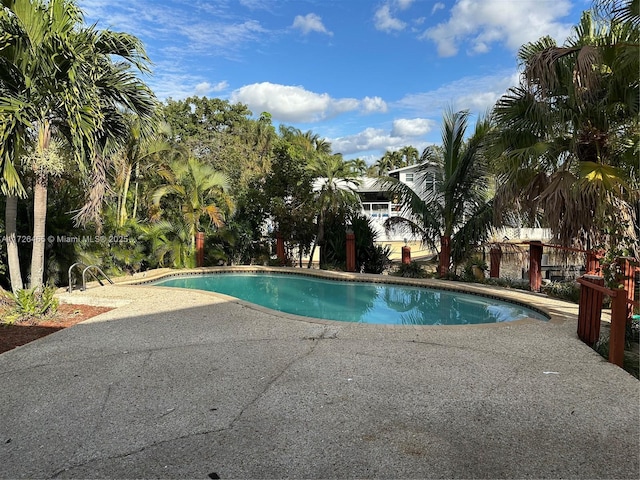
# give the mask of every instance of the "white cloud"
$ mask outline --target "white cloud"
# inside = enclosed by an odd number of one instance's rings
[[[266,29],[257,21],[252,19],[240,20],[229,15],[229,6],[224,2],[214,3],[198,2],[187,5],[182,2],[167,2],[160,9],[155,1],[145,0],[79,0],[79,5],[85,13],[87,23],[98,22],[100,28],[109,28],[114,30],[131,32],[144,40],[146,44],[152,45],[159,41],[171,45],[163,48],[163,53],[173,57],[182,56],[185,52],[201,54],[220,55],[229,58],[236,58],[239,52],[249,44],[267,41],[274,33]],[[261,2],[256,1],[252,4],[257,8]]]
[[[388,33],[395,31],[402,31],[407,27],[407,23],[399,19],[395,14],[399,11],[403,11],[408,9],[411,7],[415,0],[387,0],[375,11],[374,18],[375,29]],[[411,23],[418,24],[422,23],[423,19],[424,18],[413,18]]]
[[[441,2],[437,2],[433,5],[431,13],[432,15],[436,13],[436,12],[445,8],[445,4]]]
[[[518,84],[519,76],[515,70],[504,70],[492,75],[484,76],[464,77],[432,91],[407,95],[397,102],[393,106],[421,116],[434,117],[439,116],[447,108],[453,108],[457,110],[468,110],[476,114],[482,114],[491,109],[499,97],[506,93],[508,88]]]
[[[361,152],[376,150],[384,151],[390,148],[400,148],[400,138],[394,138],[387,132],[381,129],[372,128],[368,128],[354,135],[330,139],[333,151],[341,153],[345,155]]]
[[[268,10],[272,8],[273,0],[240,0],[239,4],[252,10],[257,10],[259,9]]]
[[[156,75],[146,82],[160,100],[163,101],[169,98],[176,100],[180,100],[192,96],[202,96],[207,94],[210,90],[210,86],[208,82],[203,82],[201,78],[187,74],[171,73],[165,73],[160,75]],[[209,86],[209,90],[207,90],[207,86]]]
[[[362,112],[367,113],[381,112],[383,113],[387,112],[388,108],[386,102],[382,98],[375,96],[377,97],[366,97],[362,100],[361,104]]]
[[[217,84],[213,85],[205,81],[206,82],[201,82],[195,85],[194,94],[199,96],[203,96],[208,94],[212,92],[219,92],[225,90],[228,86],[228,82],[224,81],[218,82]]]
[[[412,120],[400,121],[401,128],[396,129],[396,121],[391,132],[378,128],[368,128],[355,134],[347,136],[328,139],[332,146],[332,151],[341,153],[346,156],[359,156],[363,158],[362,154],[368,152],[374,160],[380,157],[387,150],[394,151],[410,145],[421,151],[430,143],[426,141],[417,139],[420,135],[416,135],[420,123],[425,122],[429,124],[429,128],[422,130],[425,134],[437,123],[431,120],[421,119],[414,119]],[[414,124],[413,132],[409,127],[413,120],[417,120]],[[403,131],[403,126],[406,126],[406,131]]]
[[[197,50],[198,53],[228,54],[230,52],[235,52],[241,46],[252,42],[256,42],[266,31],[259,22],[251,19],[241,23],[221,24],[223,23],[209,23],[205,22],[199,23],[193,21],[183,24],[173,24],[174,31],[178,32],[188,39],[191,50]]]
[[[346,112],[357,111],[366,114],[381,112],[385,113],[388,109],[387,103],[381,97],[365,97],[361,100],[353,98],[332,98],[329,94],[312,92],[301,86],[291,86],[263,82],[244,86],[233,91],[230,96],[231,101],[247,104],[252,111],[269,111],[275,120],[285,122],[302,122],[307,123],[325,120]]]
[[[391,135],[395,137],[419,137],[425,135],[429,132],[436,126],[436,122],[434,120],[422,118],[416,118],[412,119],[398,119],[394,120]]]
[[[406,23],[392,16],[389,4],[380,7],[375,13],[374,18],[374,22],[376,29],[388,33],[394,31],[398,31],[402,30],[406,27]]]
[[[288,86],[264,82],[244,86],[232,92],[230,98],[232,102],[241,102],[248,105],[252,111],[266,111],[272,114],[275,120],[286,122],[313,122],[330,118],[344,112],[357,110],[360,105],[359,100],[350,98],[335,99],[326,93],[320,94],[309,91],[300,86]]]
[[[198,83],[195,87],[194,93],[199,96],[203,96],[212,91],[211,84],[208,82],[200,82],[202,83]]]
[[[404,10],[408,9],[412,4],[414,0],[396,0],[396,4],[397,3],[399,9]]]
[[[491,44],[501,42],[514,51],[525,43],[537,40],[540,36],[549,35],[555,38],[559,43],[563,43],[571,29],[571,23],[563,23],[558,20],[570,13],[572,3],[568,0],[521,0],[515,1],[493,0],[457,0],[451,11],[449,20],[426,30],[421,37],[434,41],[437,45],[439,55],[444,57],[456,55],[461,45],[466,45],[469,53],[484,53],[490,50]]]
[[[213,92],[219,92],[225,90],[229,87],[229,85],[227,81],[221,81],[214,85],[211,88]]]
[[[322,21],[321,17],[313,13],[310,13],[305,16],[299,15],[295,17],[292,27],[299,29],[306,35],[312,32],[324,33],[331,36],[333,33],[327,30]]]

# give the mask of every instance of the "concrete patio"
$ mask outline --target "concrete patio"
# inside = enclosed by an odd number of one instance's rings
[[[0,355],[0,478],[592,478],[638,478],[640,471],[640,381],[606,361],[576,338],[575,306],[521,293],[555,313],[553,322],[528,321],[497,325],[436,327],[363,325],[305,319],[258,308],[214,294],[149,286],[116,285],[70,294],[64,301],[119,306],[99,317]]]

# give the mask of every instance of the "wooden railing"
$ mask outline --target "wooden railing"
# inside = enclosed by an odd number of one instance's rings
[[[601,276],[593,275],[585,275],[577,280],[581,286],[577,333],[581,340],[592,347],[599,338],[603,295],[611,296],[611,321],[609,343],[609,352],[608,361],[622,367],[624,359],[625,336],[627,323],[631,321],[634,306],[638,306],[638,301],[634,299],[635,291],[635,277],[638,270],[638,264],[631,258],[621,258],[617,260],[620,269],[620,287],[613,289],[604,287],[604,280]]]
[[[609,352],[608,361],[622,367],[624,358],[625,334],[627,318],[627,303],[626,292],[624,288],[612,289],[607,288],[592,281],[595,276],[586,275],[576,280],[581,284],[580,303],[578,319],[578,335],[581,340],[591,346],[598,340],[602,303],[602,294],[610,295],[611,299],[611,321],[609,343]],[[594,330],[597,330],[597,336],[593,340]]]

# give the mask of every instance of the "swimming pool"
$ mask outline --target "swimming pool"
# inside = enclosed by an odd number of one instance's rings
[[[482,296],[430,288],[380,283],[340,281],[301,275],[270,273],[217,273],[165,279],[152,283],[157,286],[205,290],[224,294],[275,310],[302,316],[339,321],[375,324],[438,325],[458,325],[508,322],[528,318],[548,321],[546,316],[534,310],[520,305]]]

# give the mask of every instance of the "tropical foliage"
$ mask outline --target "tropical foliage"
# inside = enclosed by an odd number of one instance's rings
[[[209,166],[190,156],[186,162],[179,158],[159,167],[158,173],[164,181],[150,196],[155,210],[152,220],[166,219],[166,228],[165,237],[172,232],[175,240],[172,250],[173,267],[195,267],[195,257],[196,235],[199,231],[216,230],[223,227],[227,218],[233,213],[234,205],[228,193],[229,187],[226,177]],[[173,219],[173,224],[167,217]]]
[[[123,122],[122,109],[133,111],[145,122],[153,116],[155,109],[154,95],[131,71],[132,66],[147,72],[147,60],[141,43],[131,35],[82,26],[82,13],[74,2],[66,0],[13,0],[4,2],[0,18],[0,28],[5,33],[0,40],[0,113],[2,120],[0,127],[0,159],[4,189],[9,196],[7,225],[10,235],[15,233],[15,196],[25,193],[20,176],[20,162],[33,173],[33,226],[30,278],[31,287],[42,287],[45,264],[44,256],[48,185],[49,177],[61,174],[65,166],[62,150],[65,146],[81,170],[100,162],[109,143],[118,141],[118,128]],[[13,289],[22,287],[21,277],[16,268],[17,249],[13,243],[9,253]],[[121,57],[122,62],[114,63],[113,56]]]
[[[497,128],[494,154],[500,155],[497,167],[501,186],[496,199],[496,206],[503,210],[514,204],[526,215],[530,222],[539,222],[552,228],[559,242],[563,244],[590,248],[609,243],[626,243],[628,247],[637,251],[639,183],[638,156],[640,149],[639,101],[640,41],[638,22],[596,19],[590,12],[585,12],[571,37],[561,47],[548,37],[522,46],[518,55],[524,70],[522,84],[508,91],[498,102],[493,113]],[[625,2],[601,2],[620,5]]]
[[[452,260],[455,265],[460,262],[486,238],[493,221],[493,206],[490,196],[487,160],[484,154],[484,145],[490,132],[490,122],[485,119],[478,120],[473,134],[469,139],[465,138],[469,115],[466,111],[457,112],[447,111],[444,116],[442,131],[442,149],[427,149],[423,155],[425,161],[421,164],[417,182],[422,185],[412,188],[396,180],[389,178],[383,181],[407,208],[403,214],[390,218],[387,222],[387,228],[405,228],[434,249],[440,247],[440,276],[447,276]]]
[[[44,283],[64,284],[68,266],[77,261],[99,265],[112,274],[132,273],[151,268],[194,266],[197,234],[205,235],[205,264],[273,262],[272,246],[277,234],[285,239],[288,262],[303,266],[303,257],[312,258],[319,247],[322,266],[342,264],[347,227],[356,232],[358,270],[383,272],[390,253],[378,245],[370,225],[359,214],[358,181],[365,174],[389,184],[392,196],[403,208],[400,216],[391,219],[388,226],[408,229],[441,254],[440,274],[445,276],[452,265],[463,265],[486,236],[490,225],[516,213],[524,225],[551,227],[564,245],[595,247],[616,245],[618,253],[638,253],[640,204],[639,45],[640,14],[638,0],[598,0],[561,46],[546,37],[521,47],[518,57],[522,67],[522,81],[503,95],[488,118],[475,121],[466,111],[444,113],[441,142],[420,152],[413,146],[389,149],[378,161],[345,160],[322,135],[285,125],[274,126],[268,111],[255,115],[245,105],[215,98],[193,97],[159,103],[142,79],[151,66],[140,40],[129,34],[87,26],[75,0],[3,0],[0,12],[0,203],[5,213],[0,235],[7,238],[0,250],[0,286],[20,292],[26,280],[35,290],[19,294],[25,299],[42,295]],[[387,176],[390,171],[419,164],[413,190]]]

